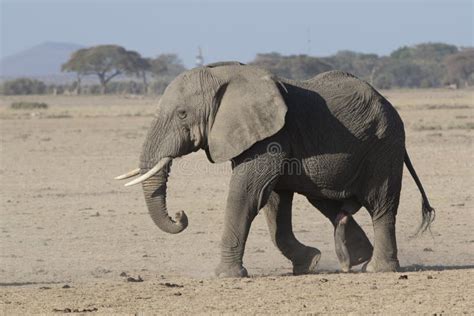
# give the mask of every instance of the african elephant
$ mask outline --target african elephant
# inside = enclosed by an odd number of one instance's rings
[[[424,230],[431,224],[433,211],[407,154],[403,122],[394,107],[370,85],[350,74],[339,71],[326,72],[306,81],[297,81],[279,78],[266,70],[236,62],[223,62],[193,69],[178,76],[166,89],[158,104],[156,115],[148,132],[140,157],[139,168],[116,178],[121,179],[141,175],[125,185],[142,184],[146,203],[153,220],[160,229],[173,235],[182,231],[189,225],[185,212],[177,213],[175,219],[169,218],[166,203],[168,168],[174,158],[204,149],[210,162],[219,163],[232,160],[232,171],[225,213],[224,228],[221,243],[221,258],[216,270],[217,276],[240,277],[248,275],[242,260],[251,223],[260,209],[264,208],[272,240],[280,250],[293,264],[293,272],[297,274],[313,272],[320,257],[319,250],[301,244],[293,234],[291,220],[292,199],[295,192],[303,195],[333,223],[336,253],[344,270],[369,260],[366,271],[395,271],[399,268],[395,230],[395,223],[401,188],[402,173],[404,161],[421,192],[423,221],[420,229]],[[374,231],[374,248],[352,216],[363,206],[367,209],[372,219]]]

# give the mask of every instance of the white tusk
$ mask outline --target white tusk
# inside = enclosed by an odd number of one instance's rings
[[[161,159],[156,165],[145,174],[144,174],[137,178],[125,184],[126,187],[134,185],[142,182],[153,176],[155,174],[168,164],[172,159],[173,158],[168,157],[164,157],[166,158]]]
[[[282,82],[278,80],[279,81],[277,81],[280,86],[284,89],[287,94],[288,94],[288,91],[286,87]]]
[[[118,176],[113,179],[117,180],[121,180],[129,178],[139,174],[140,170],[139,168],[136,168],[124,174]]]

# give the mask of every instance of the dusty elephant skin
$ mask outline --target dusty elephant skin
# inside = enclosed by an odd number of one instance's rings
[[[251,223],[260,209],[264,209],[272,239],[277,247],[292,262],[295,275],[314,272],[321,254],[318,249],[306,246],[296,239],[291,225],[292,201],[295,192],[303,195],[331,221],[335,228],[336,251],[344,270],[368,260],[367,271],[374,272],[397,271],[399,267],[395,229],[396,215],[399,202],[404,162],[421,192],[423,220],[421,230],[425,230],[431,222],[433,211],[406,151],[404,127],[401,119],[392,105],[368,84],[349,74],[336,71],[321,74],[307,81],[299,82],[279,78],[262,69],[233,62],[210,65],[185,72],[176,78],[166,90],[158,105],[155,118],[148,132],[140,158],[140,177],[127,185],[142,183],[148,210],[157,226],[165,232],[176,234],[183,231],[189,224],[185,212],[177,213],[175,220],[169,217],[166,202],[168,167],[173,159],[201,149],[205,150],[209,161],[218,163],[232,160],[233,169],[225,212],[224,229],[221,241],[221,260],[215,271],[219,277],[242,277],[248,275],[242,261]],[[363,206],[369,211],[374,228],[374,249],[352,216]]]

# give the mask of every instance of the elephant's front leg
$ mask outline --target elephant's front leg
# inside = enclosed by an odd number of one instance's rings
[[[228,198],[224,222],[224,230],[221,241],[221,257],[220,262],[215,271],[217,277],[245,277],[248,275],[247,271],[243,266],[243,258],[246,242],[252,221],[257,214],[257,210],[249,205],[248,197],[242,192],[234,192],[230,193]]]
[[[237,166],[234,169],[230,184],[224,222],[224,230],[221,242],[221,257],[220,262],[215,271],[216,275],[220,277],[243,277],[247,276],[247,271],[243,266],[243,258],[246,242],[250,229],[251,223],[257,214],[259,209],[265,205],[277,179],[280,168],[254,169],[251,162]]]
[[[271,194],[267,204],[264,209],[268,226],[272,240],[276,247],[281,251],[283,255],[291,261],[293,265],[293,274],[297,275],[314,273],[321,256],[321,253],[318,249],[306,246],[299,242],[294,235],[292,227],[292,206],[293,192],[278,192],[274,191]]]

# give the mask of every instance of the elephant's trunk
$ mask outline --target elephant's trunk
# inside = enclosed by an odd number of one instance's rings
[[[172,219],[168,214],[166,203],[166,197],[168,173],[167,167],[165,168],[146,180],[142,184],[146,203],[150,214],[155,224],[162,230],[168,233],[175,234],[182,232],[187,227],[188,223],[187,216],[183,211],[176,213],[175,220]],[[146,172],[148,170],[142,170],[142,174]]]

